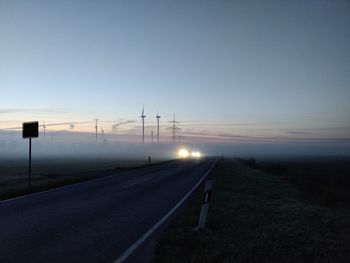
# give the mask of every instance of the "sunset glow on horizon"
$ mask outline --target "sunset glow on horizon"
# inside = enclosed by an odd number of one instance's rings
[[[283,143],[317,143],[325,148],[331,147],[345,151],[350,144],[350,89],[349,58],[350,34],[348,28],[350,21],[350,4],[345,1],[316,2],[295,1],[287,3],[278,1],[196,1],[164,2],[152,1],[133,3],[120,1],[103,3],[79,1],[69,2],[29,1],[0,2],[0,98],[0,141],[21,140],[8,134],[20,130],[23,121],[39,121],[41,134],[45,125],[46,133],[64,132],[66,137],[81,132],[92,135],[96,132],[94,118],[98,119],[98,135],[101,141],[108,142],[119,140],[141,143],[141,109],[145,105],[145,137],[148,144],[156,140],[157,121],[155,115],[160,114],[160,143],[169,143],[173,142],[172,123],[174,113],[176,117],[176,140],[189,142],[266,144]]]

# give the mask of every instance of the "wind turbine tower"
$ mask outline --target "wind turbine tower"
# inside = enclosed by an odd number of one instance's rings
[[[159,123],[161,116],[160,117],[159,113],[158,111],[156,116],[157,120],[157,142],[159,145]]]
[[[144,119],[146,116],[144,114],[144,107],[143,105],[142,114],[140,117],[142,120],[142,142],[144,145]]]

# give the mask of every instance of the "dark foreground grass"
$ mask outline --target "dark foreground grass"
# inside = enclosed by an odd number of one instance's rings
[[[303,192],[306,200],[319,203],[320,205],[332,208],[346,208],[350,209],[350,158],[341,158],[343,159],[327,160],[321,160],[298,162],[286,162],[284,167],[287,167],[287,172],[281,176],[300,188]]]
[[[310,203],[305,202],[299,189],[280,177],[268,174],[258,170],[250,168],[241,163],[232,160],[219,163],[211,175],[214,180],[214,188],[208,216],[208,230],[199,233],[193,230],[197,223],[202,196],[202,189],[198,191],[181,216],[164,232],[159,240],[154,259],[155,262],[350,262],[350,209],[333,209]]]

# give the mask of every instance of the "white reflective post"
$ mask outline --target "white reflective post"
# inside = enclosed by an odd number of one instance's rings
[[[213,182],[212,180],[208,180],[205,184],[204,194],[203,201],[201,208],[201,210],[199,219],[198,230],[204,230],[206,225],[208,209],[211,195],[211,193],[213,186]]]

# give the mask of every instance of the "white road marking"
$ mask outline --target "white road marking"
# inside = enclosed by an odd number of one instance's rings
[[[122,186],[122,188],[128,188],[141,183],[151,180],[154,176],[146,178],[136,181],[135,183],[135,181],[133,182]]]
[[[156,176],[153,176],[149,177],[135,181],[135,179],[130,181],[126,184],[121,187],[125,189],[133,186],[150,180],[154,178]],[[169,176],[173,174],[172,172],[162,172],[162,176],[163,178]]]
[[[146,232],[135,242],[118,258],[112,263],[121,263],[125,261],[136,249],[160,227],[184,202],[193,192],[202,182],[213,169],[217,162],[217,158],[214,163],[211,167],[205,174],[198,182],[181,200],[166,214],[154,225]]]

